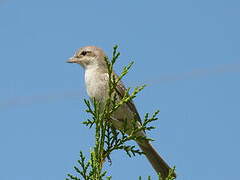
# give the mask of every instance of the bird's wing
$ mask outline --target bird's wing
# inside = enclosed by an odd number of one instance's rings
[[[134,114],[137,119],[140,123],[141,125],[141,119],[139,114],[137,110],[135,105],[132,100],[128,101],[126,104],[128,107]],[[127,91],[122,81],[119,81],[118,85],[117,85],[115,90],[116,90],[117,93],[120,98],[121,99],[122,99],[126,91]],[[118,77],[114,72],[114,76],[116,77],[117,80]]]
[[[131,99],[130,101],[129,101],[126,103],[129,108],[134,114],[138,121],[141,123],[141,119],[139,114],[137,110],[135,105]],[[116,91],[120,97],[121,98],[123,98],[124,94],[126,90],[126,89],[122,82],[120,81],[117,87],[116,86]]]

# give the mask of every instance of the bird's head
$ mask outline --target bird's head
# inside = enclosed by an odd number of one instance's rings
[[[74,56],[67,60],[67,63],[74,63],[79,64],[86,69],[89,68],[93,67],[106,66],[105,58],[106,56],[102,49],[99,48],[94,46],[87,46],[79,49],[74,55]]]

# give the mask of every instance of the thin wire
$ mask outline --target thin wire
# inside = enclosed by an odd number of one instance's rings
[[[212,68],[204,69],[196,69],[192,71],[178,74],[176,75],[169,75],[151,79],[144,81],[147,84],[152,86],[158,84],[169,83],[182,80],[190,79],[200,77],[209,76],[209,75],[225,73],[230,72],[239,72],[240,70],[240,64],[227,64],[229,65],[220,66]],[[30,96],[22,97],[18,97],[10,99],[8,99],[2,102],[0,102],[0,110],[2,109],[16,107],[14,106],[27,105],[41,103],[53,102],[56,101],[68,98],[76,97],[80,97],[80,90],[75,90],[77,91],[70,91],[66,92],[42,95]]]
[[[76,97],[80,97],[80,93],[76,91],[68,91],[70,92],[66,92],[50,94],[43,95],[29,96],[18,97],[6,100],[1,103],[0,101],[0,111],[1,109],[10,108],[15,106],[24,105],[28,105],[42,103],[52,102],[68,98]]]
[[[199,69],[195,69],[189,72],[182,73],[175,75],[169,75],[156,78],[149,80],[145,81],[149,84],[153,85],[161,83],[165,83],[177,81],[184,80],[201,77],[207,76],[215,74],[218,74],[232,72],[240,72],[240,64],[227,64],[229,65],[216,66],[218,67],[211,68]]]

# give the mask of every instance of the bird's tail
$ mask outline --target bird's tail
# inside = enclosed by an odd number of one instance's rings
[[[160,173],[161,177],[164,179],[168,176],[170,168],[169,166],[161,157],[150,143],[145,141],[144,143],[138,143],[139,146],[145,154],[145,155],[157,173]],[[176,177],[176,175],[174,172],[173,176]]]

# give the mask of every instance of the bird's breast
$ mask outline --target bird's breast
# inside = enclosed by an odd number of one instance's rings
[[[94,98],[99,101],[103,101],[106,99],[108,91],[108,82],[106,78],[106,74],[104,73],[100,73],[93,69],[93,70],[90,69],[85,71],[85,83],[87,92],[90,97],[91,98],[93,99]]]

